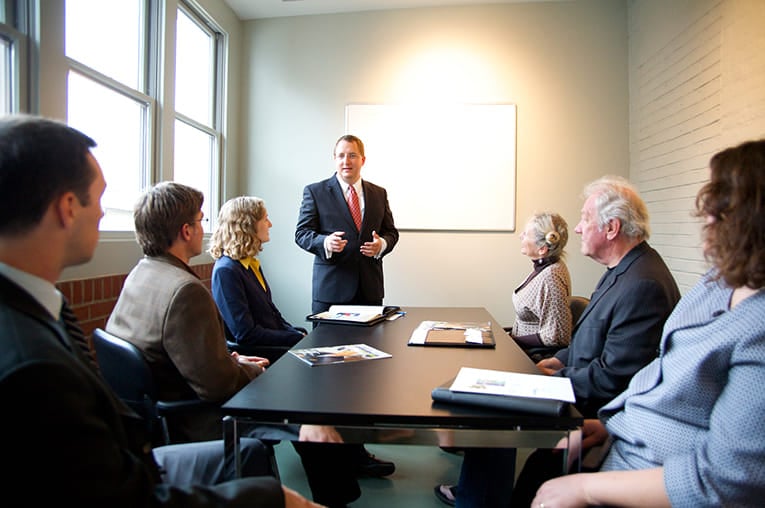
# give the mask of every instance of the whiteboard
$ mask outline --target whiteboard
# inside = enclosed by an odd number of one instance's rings
[[[362,178],[386,188],[397,228],[405,230],[484,231],[513,231],[515,226],[516,138],[516,106],[508,104],[397,105],[393,104],[348,104],[346,108],[346,133],[356,135],[364,142],[366,162],[362,170]]]

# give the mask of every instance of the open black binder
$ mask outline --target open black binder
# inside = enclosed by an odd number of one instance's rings
[[[363,326],[372,326],[385,320],[392,315],[400,310],[400,306],[372,306],[338,305],[332,307],[327,311],[306,316],[306,320],[314,322],[348,325]]]

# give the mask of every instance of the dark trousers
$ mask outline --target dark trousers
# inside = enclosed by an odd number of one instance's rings
[[[503,449],[495,448],[465,448],[463,462],[457,487],[456,502],[456,508],[502,508],[511,506],[516,456],[516,449],[512,448]]]
[[[358,498],[361,493],[355,472],[361,445],[305,442],[297,441],[299,430],[299,425],[278,426],[260,425],[244,426],[243,432],[250,437],[255,437],[272,446],[278,445],[282,441],[289,441],[300,457],[312,495],[313,500],[317,503],[331,507],[344,506]]]
[[[227,477],[224,459],[224,449],[223,440],[209,441],[159,446],[153,450],[154,457],[162,472],[163,481],[178,486],[186,486],[194,484],[214,485],[234,478]],[[266,445],[257,439],[249,438],[242,438],[240,442],[242,473],[243,477],[271,476],[273,473],[269,459],[269,452]]]
[[[529,455],[519,475],[514,489],[512,494],[514,506],[521,507],[529,507],[539,488],[544,482],[550,479],[562,476],[563,472],[563,455],[561,450],[545,449],[537,449]]]
[[[312,494],[313,500],[318,503],[329,507],[344,506],[359,498],[361,494],[360,488],[355,475],[355,465],[358,461],[358,446],[349,444],[319,443],[292,441],[293,447],[300,456]]]

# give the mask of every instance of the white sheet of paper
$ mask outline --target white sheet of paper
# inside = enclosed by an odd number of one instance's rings
[[[538,398],[557,400],[574,403],[575,398],[570,379],[563,377],[519,373],[462,367],[450,388],[451,391]]]

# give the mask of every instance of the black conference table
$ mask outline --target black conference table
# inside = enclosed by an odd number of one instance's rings
[[[335,426],[347,442],[412,444],[442,446],[477,447],[553,448],[560,439],[581,426],[584,418],[571,406],[560,417],[434,402],[431,398],[431,389],[452,381],[462,367],[540,374],[534,364],[503,330],[486,309],[475,307],[409,307],[402,309],[407,315],[392,321],[384,321],[371,327],[323,323],[311,331],[294,349],[353,344],[366,344],[393,356],[389,358],[360,361],[350,363],[310,366],[288,352],[223,405],[225,446],[227,463],[240,476],[239,446],[240,426],[254,423],[271,425],[310,424]],[[496,348],[439,347],[406,345],[413,331],[423,320],[491,322]]]

